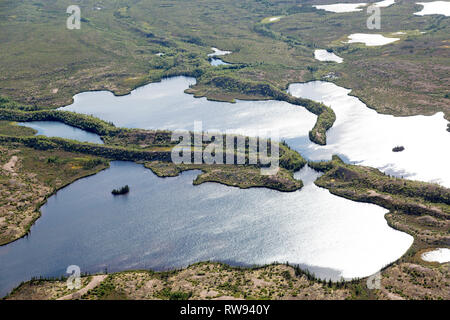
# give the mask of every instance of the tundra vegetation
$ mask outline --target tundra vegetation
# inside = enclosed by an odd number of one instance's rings
[[[213,262],[200,262],[183,269],[163,272],[155,272],[147,270],[127,271],[110,274],[94,288],[81,295],[76,295],[77,290],[67,291],[65,279],[36,279],[23,283],[4,298],[8,300],[57,299],[71,292],[80,300],[153,300],[157,299],[168,300],[214,300],[218,299],[275,300],[319,300],[386,299],[449,299],[448,263],[441,266],[431,265],[426,266],[410,263],[394,264],[382,272],[381,289],[369,290],[366,285],[367,279],[359,279],[335,282],[317,279],[314,275],[298,267],[285,264],[274,264],[257,267],[232,267],[225,264]],[[82,277],[83,288],[88,285],[90,275]]]
[[[79,296],[76,291],[67,292],[63,287],[64,281],[60,279],[33,279],[22,284],[9,295],[6,299],[56,299],[73,292],[73,297],[85,299],[196,299],[234,298],[239,299],[433,299],[448,299],[449,274],[449,263],[441,264],[421,260],[422,253],[436,247],[449,247],[449,233],[450,191],[438,185],[390,177],[373,168],[345,164],[335,155],[331,161],[309,162],[309,166],[325,173],[316,181],[317,185],[328,189],[333,193],[353,200],[378,204],[390,210],[386,217],[391,226],[414,236],[414,244],[406,254],[397,261],[382,270],[381,288],[374,290],[368,290],[365,279],[355,279],[349,282],[334,282],[317,279],[314,275],[295,266],[277,264],[252,268],[236,268],[218,263],[199,263],[185,269],[166,272],[138,271],[119,272],[109,275],[94,288]],[[143,162],[159,176],[174,176],[185,170],[198,169],[204,171],[193,183],[213,181],[244,188],[249,187],[249,180],[256,186],[270,187],[275,181],[265,181],[258,173],[257,166],[244,166],[192,164],[175,165],[161,160],[147,161],[134,157],[134,161]],[[55,144],[51,149],[42,150],[39,143],[26,147],[20,139],[35,138],[27,136],[34,133],[28,128],[16,126],[9,121],[1,121],[0,132],[13,132],[11,136],[0,136],[13,150],[37,152],[47,156],[46,161],[38,165],[70,163],[73,171],[72,158],[63,161],[53,154],[67,154],[60,146],[80,145],[90,150],[91,145],[55,138],[37,138]],[[103,136],[107,148],[119,149],[126,154],[139,147],[148,151],[153,147],[167,149],[173,142],[169,141],[170,132],[124,129],[114,136]],[[287,179],[292,178],[291,171],[302,167],[307,163],[299,154],[280,143],[280,155],[285,167],[280,170]],[[106,166],[105,160],[77,157],[76,160],[91,170],[100,170]],[[3,169],[18,168],[9,161]],[[83,279],[85,286],[89,283],[87,274]],[[133,149],[126,149],[123,145],[129,145]],[[10,148],[5,148],[7,153],[9,158]],[[23,130],[23,137],[16,130]],[[284,187],[290,187],[289,183],[284,182]],[[40,170],[41,174],[49,170]],[[280,183],[278,177],[275,182]]]
[[[274,175],[262,175],[261,170],[264,165],[259,161],[263,158],[257,152],[258,164],[249,164],[249,137],[243,137],[245,143],[245,163],[241,165],[227,164],[219,165],[202,163],[173,165],[171,151],[178,142],[171,139],[172,133],[168,131],[158,131],[118,128],[111,124],[90,116],[86,116],[64,111],[49,110],[27,111],[0,109],[0,187],[0,245],[9,243],[27,234],[31,226],[40,215],[40,206],[56,191],[80,178],[93,174],[108,167],[109,161],[114,160],[132,161],[144,164],[159,176],[172,176],[186,170],[198,169],[204,172],[194,180],[194,184],[213,182],[244,188],[255,187],[265,187],[283,191],[294,191],[300,189],[303,185],[302,181],[294,179],[293,173],[308,163],[296,152],[292,150],[284,143],[279,143],[279,157],[280,170]],[[84,143],[67,139],[35,136],[36,130],[16,125],[15,121],[34,121],[36,120],[59,121],[100,135],[106,144]],[[191,140],[194,141],[194,133],[190,133]],[[202,148],[207,147],[207,142],[203,142]],[[224,149],[224,158],[228,155]]]
[[[329,0],[299,2],[295,0],[262,1],[258,0],[202,0],[193,2],[152,0],[140,1],[125,0],[104,2],[86,0],[80,3],[82,20],[80,30],[69,30],[65,27],[67,16],[65,12],[71,1],[22,0],[1,3],[0,18],[2,52],[0,86],[0,94],[35,109],[60,106],[70,103],[74,94],[91,90],[109,90],[120,96],[139,86],[172,75],[187,75],[197,77],[197,83],[190,91],[198,96],[221,100],[274,98],[271,94],[258,90],[243,91],[234,89],[227,79],[251,88],[256,81],[284,91],[290,83],[326,79],[348,88],[369,106],[380,112],[397,115],[432,114],[441,111],[450,118],[448,87],[449,60],[449,19],[442,15],[415,16],[421,7],[412,1],[398,1],[393,5],[382,9],[382,35],[389,36],[395,33],[400,40],[384,46],[368,47],[362,44],[345,44],[348,35],[360,32],[366,28],[367,12],[334,13],[316,9],[311,5],[334,2]],[[233,52],[225,57],[233,65],[222,68],[212,67],[207,59],[212,46]],[[344,64],[320,62],[314,59],[314,49],[331,50],[344,59]],[[275,22],[265,23],[268,17],[283,17]],[[353,2],[371,2],[363,0]]]
[[[400,40],[388,45],[375,47],[345,43],[349,34],[361,32],[366,24],[367,13],[331,13],[311,7],[319,1],[311,0],[300,4],[295,0],[200,0],[195,2],[154,0],[140,1],[126,0],[102,2],[86,0],[80,3],[82,14],[81,30],[67,30],[65,11],[71,1],[26,0],[22,1],[3,1],[0,6],[0,40],[2,47],[0,86],[0,244],[8,243],[24,235],[39,215],[39,208],[46,198],[65,185],[107,167],[110,160],[124,160],[142,162],[160,176],[175,175],[184,170],[199,169],[203,171],[195,182],[214,181],[242,187],[274,185],[277,189],[296,190],[302,184],[292,178],[292,172],[307,164],[304,158],[280,143],[280,176],[272,181],[257,175],[257,166],[237,166],[169,165],[171,145],[169,132],[122,129],[92,117],[51,110],[70,103],[74,94],[90,90],[109,90],[118,95],[126,94],[136,87],[174,75],[196,76],[197,83],[186,91],[199,97],[232,102],[236,99],[278,99],[305,107],[319,117],[309,139],[319,144],[326,144],[326,131],[335,121],[334,112],[323,104],[290,96],[285,91],[289,83],[323,79],[348,88],[365,103],[379,112],[397,115],[433,114],[441,110],[450,119],[449,89],[449,19],[441,15],[413,16],[421,8],[412,1],[396,1],[395,5],[382,9],[382,35],[389,36],[401,30]],[[325,174],[315,182],[333,193],[353,200],[375,203],[388,209],[387,220],[391,226],[414,236],[414,244],[404,257],[382,270],[381,289],[368,291],[364,279],[342,284],[319,281],[309,274],[291,266],[279,265],[240,269],[214,263],[201,263],[182,270],[159,273],[148,271],[123,272],[109,275],[102,283],[82,297],[88,299],[146,298],[151,299],[234,297],[252,299],[313,298],[449,299],[449,264],[427,263],[420,258],[421,253],[435,247],[449,247],[448,190],[435,185],[389,177],[371,168],[347,165],[337,158],[327,162],[309,164]],[[97,145],[56,138],[35,137],[33,129],[15,126],[13,121],[59,121],[100,135],[106,145]],[[53,299],[66,295],[65,282],[59,280],[33,279],[13,291],[9,298],[30,298]],[[207,59],[212,46],[233,52],[225,58],[232,66],[213,68]],[[316,61],[314,57],[314,49],[325,49],[345,59],[341,64]],[[283,17],[269,22],[266,17]],[[320,0],[320,4],[336,2],[329,0]],[[91,280],[86,275],[83,285]]]
[[[80,178],[96,173],[108,166],[108,162],[103,158],[75,152],[68,152],[61,149],[54,149],[50,152],[37,148],[27,146],[20,142],[2,140],[0,147],[0,245],[6,244],[23,236],[27,233],[34,222],[40,215],[40,207],[45,203],[46,199],[58,190]],[[16,126],[8,121],[0,121],[0,128],[1,136],[6,133],[17,136],[35,134],[33,129]]]

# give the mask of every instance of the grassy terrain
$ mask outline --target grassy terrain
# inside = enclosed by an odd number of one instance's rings
[[[365,284],[366,279],[356,280],[345,284],[322,282],[296,268],[280,265],[238,269],[219,264],[201,263],[180,271],[157,273],[146,271],[121,272],[108,276],[105,281],[81,297],[85,299],[209,299],[224,297],[251,299],[405,299],[448,299],[448,264],[429,263],[421,259],[421,253],[436,247],[449,247],[450,239],[449,234],[450,194],[448,189],[432,184],[389,177],[372,168],[344,164],[337,156],[332,161],[309,163],[313,168],[325,172],[315,183],[328,189],[333,193],[353,200],[374,203],[390,209],[386,217],[391,226],[415,236],[413,245],[403,257],[382,271],[382,287],[376,290],[369,290]],[[31,199],[19,199],[30,202],[36,215],[14,214],[16,225],[30,225],[38,216],[37,209],[48,193],[62,185],[64,181],[53,179],[64,177],[75,179],[70,173],[87,174],[86,169],[99,170],[103,162],[88,160],[83,156],[73,158],[72,154],[58,150],[46,151],[31,149],[16,143],[6,148],[2,146],[2,163],[16,155],[18,159],[13,166],[3,166],[4,180],[15,174],[15,182],[21,183],[21,194]],[[272,181],[266,181],[254,171],[258,169],[251,166],[192,165],[177,165],[161,162],[147,162],[146,166],[152,169],[158,176],[174,176],[185,170],[199,169],[204,172],[194,183],[212,181],[241,187],[258,186],[270,187],[279,178],[271,177]],[[105,142],[113,144],[115,148],[122,148],[125,144],[146,149],[156,146],[163,147],[168,145],[169,132],[157,132],[141,130],[127,130],[106,138]],[[33,280],[20,286],[9,298],[14,299],[28,298],[54,299],[70,293],[63,289],[64,282],[58,281]],[[9,121],[1,121],[0,130],[13,133],[20,137],[33,134],[27,127],[17,127]],[[306,163],[300,156],[282,144],[281,153],[292,167],[302,166]],[[291,185],[292,172],[283,168],[280,173],[289,179],[283,183],[283,188],[300,187]],[[23,168],[29,168],[28,178],[47,182],[44,186],[21,179]],[[11,237],[11,220],[4,220],[7,236]],[[1,193],[9,196],[14,189],[8,180],[7,192]],[[1,207],[23,212],[22,201],[20,209],[9,205]],[[26,182],[31,191],[28,195],[22,191]],[[27,229],[14,229],[18,235]],[[43,197],[33,201],[32,195]]]
[[[299,269],[284,265],[273,265],[257,268],[236,268],[218,263],[197,263],[183,270],[166,272],[136,271],[123,272],[111,274],[98,286],[80,298],[83,299],[106,300],[129,299],[158,299],[169,300],[192,299],[297,299],[344,299],[351,296],[356,283],[338,284],[331,284],[314,281],[309,274],[305,274]],[[28,299],[32,298],[47,299],[55,299],[63,294],[55,290],[51,290],[47,287],[58,287],[65,282],[42,282],[32,281],[24,284],[15,290],[7,299]],[[46,297],[41,293],[46,292]]]
[[[65,28],[67,6],[72,3],[68,0],[53,1],[33,0],[17,1],[7,0],[0,3],[0,41],[2,45],[0,87],[0,94],[32,106],[54,107],[70,103],[73,95],[81,91],[105,89],[123,95],[137,86],[172,75],[185,74],[197,77],[196,93],[214,99],[231,100],[235,98],[271,98],[264,95],[252,95],[228,91],[213,85],[214,79],[224,77],[238,80],[263,82],[284,90],[289,83],[323,78],[331,73],[337,77],[331,81],[353,89],[353,93],[376,110],[397,115],[426,114],[442,111],[449,117],[449,18],[440,15],[426,16],[413,16],[421,7],[410,1],[399,0],[395,5],[382,9],[382,29],[378,32],[388,35],[393,32],[404,31],[400,41],[382,47],[366,47],[362,44],[343,44],[349,34],[358,32],[373,33],[366,28],[367,12],[345,13],[333,13],[314,9],[311,4],[333,2],[327,0],[298,2],[294,0],[263,1],[259,0],[224,0],[172,1],[153,0],[139,1],[128,0],[101,2],[90,0],[79,1],[82,12],[82,30],[69,30]],[[207,56],[212,46],[233,51],[223,59],[234,64],[230,67],[211,67]],[[315,48],[331,49],[344,58],[343,64],[319,62],[312,57]],[[283,16],[280,20],[268,23],[266,17]],[[156,56],[161,51],[165,56]]]
[[[450,189],[435,184],[392,177],[384,174],[377,169],[368,167],[345,164],[338,156],[333,156],[333,161],[315,162],[308,163],[309,165],[317,170],[326,172],[326,173],[316,180],[317,185],[328,189],[334,194],[358,201],[374,203],[384,207],[390,210],[400,211],[406,214],[415,215],[429,215],[441,219],[449,220],[450,216]]]
[[[57,150],[47,152],[26,147],[17,143],[2,143],[0,149],[0,245],[6,244],[23,236],[27,233],[34,222],[40,215],[40,206],[45,202],[47,198],[59,189],[76,180],[95,173],[107,167],[107,163],[100,158],[87,156],[83,154],[74,153]]]
[[[144,165],[160,177],[171,177],[179,175],[181,172],[189,170],[200,170],[203,172],[193,182],[195,186],[207,182],[215,182],[230,186],[238,187],[243,189],[255,187],[261,187],[273,189],[280,191],[295,191],[303,187],[302,180],[295,180],[292,172],[282,168],[274,175],[261,175],[261,169],[254,166],[234,165],[236,166],[226,165],[188,164],[183,164],[177,165],[172,163],[162,162],[148,162]]]
[[[307,1],[222,0],[174,1],[148,0],[79,1],[83,18],[81,30],[67,30],[65,9],[73,2],[67,0],[0,1],[0,103],[2,119],[0,123],[0,245],[24,235],[39,215],[38,208],[47,197],[62,186],[107,167],[104,158],[146,162],[149,167],[160,176],[172,175],[195,167],[161,164],[161,156],[167,159],[173,144],[168,142],[168,132],[126,131],[90,117],[51,111],[30,114],[24,111],[53,108],[70,103],[74,94],[89,90],[110,90],[117,94],[125,94],[137,86],[173,75],[193,75],[199,81],[187,92],[215,100],[254,99],[279,99],[305,106],[320,117],[309,138],[320,144],[326,144],[325,132],[334,122],[334,113],[325,107],[282,94],[289,83],[323,78],[354,90],[351,92],[377,111],[397,115],[431,114],[442,110],[450,120],[449,71],[449,18],[438,15],[420,17],[412,14],[421,8],[412,1],[399,0],[396,5],[382,9],[382,29],[378,32],[391,37],[393,32],[404,31],[400,41],[379,47],[343,43],[351,33],[373,33],[365,28],[367,13],[332,13],[312,8],[311,3],[335,3],[331,0]],[[215,264],[199,264],[173,273],[127,272],[114,274],[84,297],[88,299],[135,298],[163,299],[232,297],[239,298],[315,298],[450,299],[448,265],[424,262],[419,255],[432,247],[450,247],[448,190],[434,185],[388,177],[371,168],[345,165],[336,158],[332,162],[310,165],[327,172],[315,183],[338,195],[354,200],[378,204],[391,210],[386,217],[391,226],[414,236],[414,244],[404,257],[382,271],[382,289],[368,292],[363,280],[342,287],[320,283],[286,266],[269,266],[259,269],[235,269]],[[244,187],[273,184],[281,189],[294,190],[302,183],[292,179],[292,171],[304,165],[304,159],[286,150],[281,179],[269,180],[256,174],[257,168],[250,166],[235,167],[196,165],[203,172],[194,183],[212,181]],[[106,146],[95,146],[62,139],[34,138],[32,129],[14,126],[10,121],[29,121],[36,118],[60,121],[100,134]],[[61,281],[31,281],[16,290],[12,298],[30,297],[55,298],[66,294]],[[223,59],[233,66],[211,67],[207,56],[212,46],[233,51]],[[315,48],[331,50],[345,59],[343,64],[319,62],[312,57]],[[268,17],[283,16],[280,20],[268,23]]]
[[[339,85],[353,89],[352,93],[379,112],[397,115],[432,114],[438,111],[444,111],[448,120],[450,116],[449,101],[449,40],[450,19],[441,15],[425,16],[414,16],[413,13],[419,11],[421,7],[410,1],[396,1],[395,5],[381,9],[381,29],[371,31],[365,27],[367,16],[365,10],[360,13],[333,13],[321,11],[293,14],[281,19],[279,23],[270,26],[273,31],[318,48],[331,49],[345,60],[343,64],[327,63],[316,63],[312,70],[314,78],[321,79],[331,72],[338,78],[331,80]],[[363,44],[346,44],[347,36],[353,33],[380,33],[388,37],[396,37],[402,40],[384,46],[367,47]],[[401,31],[406,35],[395,35],[391,34]]]
[[[315,183],[328,189],[333,193],[357,201],[375,203],[391,210],[385,217],[393,228],[412,234],[415,242],[405,255],[395,262],[381,270],[380,288],[371,290],[366,286],[367,279],[358,279],[348,282],[330,282],[318,280],[312,275],[295,267],[277,264],[253,268],[234,268],[223,264],[206,262],[195,264],[184,269],[165,272],[139,271],[128,271],[111,274],[97,286],[78,298],[85,299],[220,299],[362,299],[450,299],[450,290],[449,263],[426,262],[420,258],[423,253],[432,249],[450,246],[449,223],[450,206],[449,189],[432,184],[389,177],[372,168],[344,164],[337,156],[332,161],[309,163],[312,168],[325,172]],[[55,299],[64,295],[60,291],[64,281],[38,281],[34,280],[25,283],[16,288],[6,299]],[[153,170],[163,176],[175,175],[186,168],[153,163]]]
[[[326,188],[332,193],[352,200],[377,204],[389,210],[385,217],[391,227],[409,234],[415,238],[413,244],[406,254],[382,272],[382,289],[377,293],[381,298],[398,299],[449,299],[449,264],[430,263],[421,259],[421,254],[434,248],[450,248],[450,189],[434,184],[408,180],[390,177],[373,168],[345,164],[335,155],[332,161],[311,163],[309,165],[317,170],[325,172],[315,183],[319,186]]]
[[[127,271],[110,274],[97,286],[81,295],[75,290],[71,291],[77,299],[88,300],[202,300],[228,299],[267,300],[338,300],[369,299],[449,299],[448,263],[441,265],[434,264],[422,265],[411,263],[395,264],[382,272],[381,289],[371,290],[367,288],[366,279],[335,283],[316,279],[311,274],[293,266],[277,264],[251,268],[238,268],[219,263],[200,262],[183,269],[165,272],[139,271]],[[5,300],[31,300],[35,299],[50,300],[60,298],[69,293],[65,287],[66,282],[62,280],[42,280],[26,281],[10,293]],[[89,276],[82,278],[83,286],[87,285]]]
[[[11,296],[19,296],[23,300],[43,300],[51,298],[59,298],[71,293],[72,290],[68,289],[66,281],[62,278],[63,279],[34,279],[28,282],[21,285],[19,289],[11,292]],[[86,276],[81,278],[81,287],[84,288],[92,280],[92,276]],[[38,290],[34,290],[38,287]]]
[[[243,188],[256,187],[265,187],[283,191],[295,191],[303,186],[302,181],[293,179],[293,172],[303,167],[307,162],[297,153],[284,144],[280,142],[280,156],[279,161],[281,168],[276,175],[269,176],[261,174],[261,158],[258,156],[258,164],[248,166],[248,137],[245,153],[247,165],[210,165],[203,163],[192,165],[187,164],[175,165],[171,163],[171,150],[178,142],[171,142],[171,131],[153,131],[116,128],[109,124],[89,116],[82,116],[68,112],[50,111],[40,111],[30,112],[0,110],[0,120],[0,126],[0,246],[24,236],[34,222],[40,215],[40,207],[48,197],[61,188],[81,178],[95,173],[107,167],[109,160],[120,160],[144,163],[160,176],[170,176],[169,171],[180,172],[184,170],[199,169],[205,172],[198,176],[194,183],[215,182]],[[81,142],[58,138],[35,137],[35,130],[17,125],[13,120],[58,120],[100,134],[104,141],[104,145]]]
[[[31,128],[24,127],[20,126],[18,126],[15,122],[11,121],[0,120],[0,135],[21,136],[31,136],[38,132],[37,131]]]

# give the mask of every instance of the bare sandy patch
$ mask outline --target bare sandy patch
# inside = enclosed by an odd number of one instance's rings
[[[96,287],[102,282],[106,279],[107,275],[96,275],[98,276],[93,276],[91,282],[87,285],[81,289],[76,292],[66,295],[57,299],[58,300],[67,300],[78,299],[80,298],[90,290],[94,289]]]
[[[11,173],[15,173],[15,171],[14,169],[19,159],[17,156],[12,156],[8,163],[2,166],[3,170],[7,171]]]

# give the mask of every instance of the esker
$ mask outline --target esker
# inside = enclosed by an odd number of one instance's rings
[[[179,130],[173,131],[171,139],[172,142],[179,142],[176,146],[172,148],[171,155],[171,159],[174,164],[224,164],[224,149],[225,151],[225,163],[229,165],[239,165],[246,164],[246,155],[248,158],[248,164],[252,165],[261,164],[261,175],[275,175],[279,169],[279,136],[277,132],[269,132],[261,130],[261,137],[254,138],[246,137],[228,132],[226,134],[203,132],[201,121],[194,121],[194,135],[187,131]],[[224,142],[226,142],[226,148],[224,148]],[[248,148],[245,146],[248,142]]]
[[[180,314],[183,315],[205,315],[209,318],[211,317],[214,311],[214,307],[199,307],[191,306],[188,303],[186,307],[181,307]]]

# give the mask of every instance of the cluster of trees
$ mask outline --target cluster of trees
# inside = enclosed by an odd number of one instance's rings
[[[296,276],[299,277],[304,276],[310,281],[316,282],[334,289],[346,288],[354,285],[360,282],[360,279],[353,279],[349,281],[345,281],[342,277],[340,281],[333,282],[330,278],[329,280],[317,278],[314,273],[312,273],[308,270],[301,269],[299,265],[294,265],[296,266],[293,266],[295,273]]]
[[[279,163],[281,167],[291,171],[297,171],[304,167],[307,163],[307,162],[297,151],[293,150],[289,147],[285,141],[280,142],[280,149],[279,155],[280,153],[280,159]]]
[[[397,146],[393,148],[392,151],[395,152],[399,152],[404,151],[405,148],[402,146]]]
[[[241,81],[230,76],[220,76],[212,78],[209,82],[211,84],[222,89],[233,92],[238,92],[250,95],[257,95],[271,97],[276,100],[285,101],[292,104],[302,106],[312,113],[316,114],[318,117],[316,124],[309,133],[310,140],[320,145],[326,145],[326,131],[332,127],[336,119],[336,116],[333,110],[329,107],[321,103],[308,99],[294,97],[279,89],[270,84],[258,82]]]
[[[103,121],[92,116],[75,113],[74,112],[53,110],[26,111],[7,109],[0,109],[0,120],[4,120],[24,122],[35,121],[56,121],[64,123],[71,126],[79,128],[83,130],[95,133],[101,136],[107,135],[112,136],[117,134],[127,129],[116,128],[113,123]]]
[[[129,193],[130,189],[128,185],[126,185],[124,186],[119,189],[113,189],[111,193],[114,195],[123,195]]]
[[[331,161],[309,162],[309,166],[318,171],[327,172],[316,182],[326,188],[328,179],[334,179],[341,182],[347,182],[340,190],[333,190],[341,195],[347,187],[356,188],[372,189],[384,193],[390,194],[397,198],[401,196],[412,199],[414,201],[391,201],[380,198],[360,197],[356,200],[375,203],[389,209],[402,211],[406,213],[417,214],[421,214],[442,215],[437,211],[433,210],[427,206],[423,206],[423,201],[431,203],[450,205],[450,189],[441,186],[437,184],[423,182],[388,176],[376,169],[345,164],[336,154]]]
[[[4,97],[0,95],[0,109],[9,109],[24,110],[29,111],[38,110],[38,108],[34,106],[23,105],[12,100],[10,98]]]
[[[30,121],[59,121],[72,126],[101,135],[107,140],[113,141],[117,139],[145,140],[149,134],[152,142],[157,144],[170,141],[169,132],[153,133],[141,132],[137,130],[118,128],[112,124],[101,120],[94,117],[65,111],[49,110],[44,110],[32,112],[28,112],[17,110],[12,110],[0,109],[0,120],[19,121],[23,122]],[[171,151],[146,151],[131,148],[125,145],[121,146],[103,145],[86,143],[60,138],[36,137],[19,137],[1,136],[0,141],[10,141],[19,142],[29,147],[41,150],[46,150],[59,148],[71,152],[78,152],[102,157],[110,159],[129,161],[152,161],[156,160],[168,162],[171,161]],[[285,142],[280,144],[280,166],[288,170],[295,171],[300,169],[306,164],[306,160],[302,158],[300,154],[295,151],[290,149]],[[245,138],[247,148],[249,137]]]
[[[168,288],[163,288],[158,294],[159,297],[163,299],[172,300],[187,300],[192,297],[193,293],[191,291],[187,292],[177,291],[172,291]]]
[[[309,161],[307,165],[317,171],[322,172],[326,172],[332,169],[334,166],[332,162],[333,161]]]
[[[59,138],[35,137],[22,137],[4,136],[0,135],[0,142],[18,142],[35,149],[46,150],[59,148],[69,152],[75,152],[93,155],[115,160],[130,161],[154,161],[158,160],[167,162],[171,161],[171,151],[145,151],[123,148],[125,147],[118,147],[79,142],[77,141]]]

